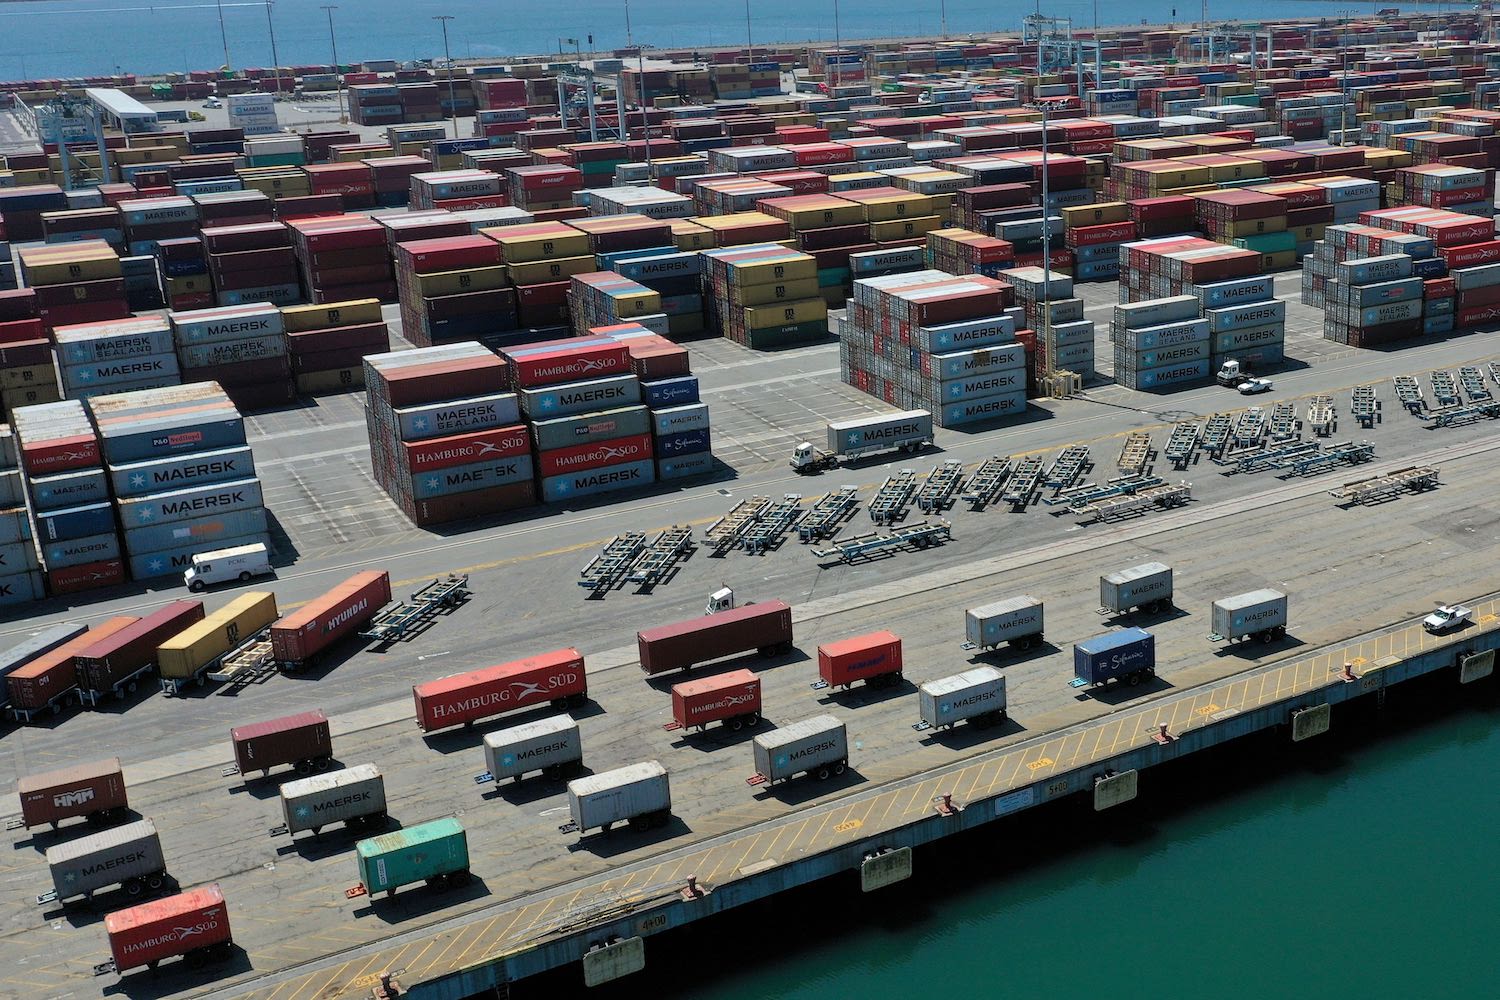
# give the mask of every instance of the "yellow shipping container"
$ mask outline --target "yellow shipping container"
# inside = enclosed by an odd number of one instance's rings
[[[815,258],[802,254],[770,260],[737,265],[735,269],[735,282],[742,287],[792,282],[809,278],[817,280],[817,262]]]
[[[1262,254],[1262,270],[1268,272],[1288,270],[1297,267],[1297,257],[1295,249],[1270,253]]]
[[[864,220],[861,208],[856,204],[832,197],[818,199],[817,204],[811,207],[784,212],[782,215],[795,231],[811,229],[860,224]]]
[[[11,390],[44,385],[51,385],[55,383],[55,375],[51,365],[40,365],[28,367],[16,367],[0,369],[0,390]]]
[[[0,389],[0,403],[8,413],[17,407],[58,401],[62,399],[60,388],[54,383],[43,384],[14,389]]]
[[[872,222],[869,227],[872,240],[882,242],[923,236],[927,233],[943,227],[944,223],[943,217],[938,215],[930,215],[911,218],[899,219],[883,222]]]
[[[598,270],[596,258],[591,255],[585,255],[507,265],[511,281],[516,285],[529,285],[564,280],[576,274],[587,273]]]
[[[817,277],[744,286],[730,286],[731,302],[741,306],[755,306],[787,301],[795,301],[814,297],[820,295]]]
[[[209,275],[191,275],[189,276],[169,277],[165,279],[167,295],[171,297],[196,293],[209,292],[213,290]]]
[[[286,307],[281,310],[285,327],[288,333],[378,322],[382,319],[380,300],[371,298],[316,305],[305,305]]]
[[[591,255],[588,238],[584,233],[575,230],[571,235],[560,232],[550,233],[546,235],[520,235],[508,234],[509,227],[495,227],[480,231],[503,246],[505,262],[511,264]]]
[[[176,147],[168,145],[155,145],[151,146],[130,147],[112,151],[111,157],[115,162],[125,164],[158,163],[172,161],[178,159],[181,154]]]
[[[343,369],[306,372],[296,375],[295,381],[298,392],[305,395],[328,392],[339,392],[362,388],[364,384],[364,374],[362,368],[347,368]]]
[[[698,224],[684,219],[671,220],[671,228],[674,245],[678,251],[690,251],[716,248],[718,244],[714,233]]]
[[[15,181],[15,186],[26,186],[49,183],[50,172],[44,168],[20,168],[12,171]]]
[[[1086,226],[1108,224],[1128,221],[1128,210],[1125,202],[1115,201],[1083,206],[1066,207],[1060,211],[1066,228],[1076,228]]]
[[[489,290],[505,287],[508,283],[508,269],[504,264],[443,272],[435,272],[412,275],[422,297],[434,297]]]
[[[1231,223],[1227,226],[1226,235],[1231,238],[1262,234],[1281,232],[1285,231],[1287,227],[1287,220],[1285,215],[1272,217],[1246,220]]]
[[[160,677],[184,681],[224,655],[276,620],[278,616],[274,593],[249,591],[162,644],[158,649],[157,660]]]
[[[76,243],[22,248],[16,251],[26,280],[30,285],[59,284],[120,277],[122,273],[120,259],[113,249],[101,241],[82,241]]]
[[[745,326],[750,329],[766,329],[785,325],[806,323],[827,318],[827,303],[821,297],[771,305],[748,307],[745,311]]]
[[[912,217],[930,216],[933,212],[931,197],[911,194],[872,197],[860,203],[864,206],[866,221],[873,223]]]
[[[1318,223],[1293,228],[1289,230],[1299,243],[1322,240],[1328,224]]]

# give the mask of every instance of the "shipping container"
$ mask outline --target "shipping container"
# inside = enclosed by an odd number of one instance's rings
[[[827,447],[830,452],[841,456],[854,457],[888,450],[919,451],[933,441],[932,413],[924,410],[913,410],[899,413],[846,421],[830,422],[827,426]]]
[[[819,677],[828,685],[847,689],[860,679],[873,686],[887,686],[900,685],[902,678],[902,640],[889,631],[880,631],[818,646],[818,661]]]
[[[753,650],[763,657],[790,653],[793,641],[790,605],[773,599],[638,632],[637,639],[640,664],[646,674],[655,674],[676,669],[688,669],[694,665]]]
[[[587,697],[587,679],[584,658],[576,649],[567,648],[413,686],[416,719],[419,729],[429,732],[460,725],[469,726],[475,721],[525,707],[546,703],[559,710],[583,704]]]
[[[272,834],[285,833],[293,836],[309,829],[317,836],[322,827],[342,821],[349,830],[383,826],[386,821],[386,798],[383,776],[374,764],[362,764],[356,766],[287,782],[280,786],[280,798],[285,826],[272,829]]]
[[[299,773],[306,774],[315,769],[320,771],[325,770],[332,756],[330,730],[326,715],[319,709],[230,729],[230,733],[236,768],[241,775],[248,775],[251,770],[259,770],[263,778],[274,766],[291,763]]]
[[[126,785],[118,758],[111,758],[23,777],[17,782],[23,826],[28,829],[46,823],[55,829],[62,820],[83,815],[91,825],[100,825],[123,818],[128,808]]]
[[[749,670],[741,669],[673,685],[671,689],[672,698],[673,728],[695,727],[701,732],[710,722],[723,721],[733,732],[759,724],[761,710],[761,683],[759,677]]]
[[[1122,679],[1134,686],[1155,674],[1155,639],[1152,634],[1138,628],[1128,628],[1092,638],[1074,646],[1074,670],[1076,679],[1095,687],[1106,687],[1111,680]]]
[[[1015,597],[965,611],[965,634],[967,643],[987,651],[1005,642],[1015,649],[1031,649],[1042,644],[1044,632],[1044,603],[1028,594]]]
[[[55,901],[64,902],[79,896],[90,898],[99,890],[114,885],[123,885],[127,896],[139,896],[147,891],[158,892],[168,884],[168,876],[158,834],[152,819],[142,819],[110,830],[92,834],[49,848],[45,855],[55,890],[38,897],[39,904]]]
[[[342,639],[355,633],[376,615],[391,599],[390,575],[385,570],[369,570],[357,574],[273,624],[270,629],[273,656],[283,670],[296,670]]]
[[[989,726],[1006,718],[1006,677],[993,667],[980,666],[926,683],[919,687],[919,714],[922,721],[932,728],[945,729],[965,720],[973,720],[974,725]]]
[[[466,833],[461,823],[456,818],[447,817],[361,841],[355,846],[362,890],[373,897],[376,892],[385,891],[389,898],[401,886],[422,882],[440,888],[467,883],[469,876],[469,854]]]
[[[628,822],[634,830],[664,826],[671,818],[671,802],[668,774],[660,763],[654,760],[626,766],[570,781],[567,790],[572,826],[581,834],[598,827],[607,833],[615,823]]]
[[[203,602],[183,600],[172,602],[118,632],[83,649],[75,659],[81,699],[94,707],[102,697],[112,693],[117,699],[135,691],[137,679],[155,669],[159,645],[205,618]]]
[[[769,733],[756,736],[753,741],[753,755],[756,774],[751,784],[773,784],[804,773],[816,776],[820,780],[844,773],[848,762],[847,732],[844,723],[830,715],[821,715],[779,728]]]
[[[80,652],[136,623],[138,619],[131,616],[118,616],[104,621],[84,633],[17,668],[5,678],[12,715],[29,722],[33,715],[48,710],[57,715],[67,698],[78,688],[77,656]]]
[[[0,708],[9,704],[8,688],[4,681],[11,673],[28,663],[77,638],[87,632],[87,626],[76,624],[63,623],[43,628],[9,649],[0,655]]]
[[[1138,608],[1154,613],[1170,607],[1173,593],[1173,576],[1171,567],[1159,562],[1149,562],[1100,577],[1100,605],[1103,610],[1121,615]]]
[[[248,641],[278,618],[274,594],[267,592],[250,592],[241,595],[223,608],[162,643],[158,649],[157,662],[164,693],[171,696],[191,681],[202,686],[207,669],[219,662],[223,656]]]
[[[104,923],[110,946],[115,973],[145,966],[154,970],[163,959],[184,956],[192,964],[198,960],[221,961],[229,957],[233,943],[225,904],[218,883],[134,906],[106,915]]]
[[[484,738],[484,755],[487,771],[475,780],[499,782],[507,777],[519,782],[526,773],[540,770],[547,778],[558,778],[578,768],[583,761],[579,726],[570,716],[558,715],[486,734]]]
[[[1264,643],[1285,635],[1288,620],[1288,608],[1287,595],[1271,589],[1260,589],[1213,602],[1211,608],[1211,626],[1215,636],[1232,641],[1254,635]]]

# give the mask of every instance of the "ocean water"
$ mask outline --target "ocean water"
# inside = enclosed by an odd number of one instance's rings
[[[449,45],[454,58],[488,58],[574,49],[560,39],[577,38],[582,48],[610,49],[627,43],[626,9],[634,42],[659,47],[740,44],[746,40],[746,5],[732,0],[516,0],[346,0],[333,12],[334,36],[342,63],[378,58],[409,59],[442,56],[441,26],[433,17],[450,14]],[[272,66],[266,6],[263,2],[183,0],[0,0],[0,79],[25,79],[131,71],[160,73],[222,66],[227,36],[230,66]],[[837,6],[840,38],[937,34],[944,10],[950,36],[1016,28],[1033,5],[969,0],[845,0]],[[758,44],[835,38],[835,0],[748,0],[750,37]],[[1048,0],[1043,11],[1084,28],[1094,24],[1197,23],[1206,7],[1199,3],[1176,4],[1170,0]],[[328,20],[320,0],[275,0],[271,7],[279,61],[284,65],[330,62],[332,57]],[[1230,17],[1317,19],[1353,9],[1368,14],[1380,6],[1306,0],[1264,0],[1250,8],[1218,0],[1206,6],[1209,21]]]

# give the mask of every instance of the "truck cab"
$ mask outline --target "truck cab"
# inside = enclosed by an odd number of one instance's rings
[[[803,442],[796,445],[789,461],[789,466],[794,470],[800,473],[810,473],[832,468],[836,466],[837,460],[836,456],[817,448],[810,442]]]
[[[267,575],[272,572],[268,550],[263,542],[194,554],[189,567],[184,573],[184,584],[194,592],[201,591],[210,585],[232,581],[245,582],[256,576]]]
[[[732,588],[724,587],[714,592],[710,595],[704,610],[706,616],[733,609],[735,605],[735,594]]]
[[[1215,377],[1218,384],[1234,388],[1238,388],[1243,383],[1250,380],[1251,376],[1248,368],[1235,359],[1227,359],[1217,371]]]

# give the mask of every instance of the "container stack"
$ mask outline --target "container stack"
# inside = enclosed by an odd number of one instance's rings
[[[345,209],[372,208],[375,204],[374,181],[367,167],[359,162],[312,163],[299,169],[308,177],[309,193],[314,196],[337,196]]]
[[[1085,319],[1082,299],[1073,296],[1073,280],[1069,275],[1054,271],[1049,275],[1040,267],[1023,267],[1003,270],[999,276],[1013,287],[1016,304],[1023,309],[1027,328],[1037,332],[1035,349],[1030,352],[1032,380],[1038,380],[1054,371],[1071,371],[1088,381],[1095,373],[1094,321]]]
[[[48,594],[59,595],[119,584],[125,581],[125,570],[100,449],[100,440],[82,401],[65,401],[18,409],[12,417],[23,470],[26,474],[28,501]]]
[[[296,220],[287,224],[291,231],[294,252],[310,302],[317,304],[363,298],[374,298],[392,302],[398,297],[384,230],[378,223],[362,216],[340,215]]]
[[[522,328],[535,329],[569,325],[568,297],[571,276],[595,270],[596,264],[586,234],[561,222],[544,221],[527,224],[486,229],[480,233],[498,244],[512,284],[516,287],[519,324]]]
[[[216,305],[227,306],[264,302],[280,306],[302,301],[302,290],[297,271],[297,261],[288,227],[280,223],[263,222],[231,226],[205,228],[201,234],[201,240],[208,257],[209,270],[212,275]]]
[[[583,175],[578,169],[568,166],[544,164],[505,168],[506,192],[511,205],[533,213],[562,211],[571,208],[573,192],[583,188]]]
[[[57,328],[52,336],[65,399],[82,399],[101,394],[180,384],[181,378],[170,323],[161,316],[145,316],[102,323],[69,325]]]
[[[1345,261],[1402,254],[1431,265],[1437,264],[1434,241],[1430,237],[1391,231],[1361,224],[1327,226],[1323,240],[1317,243],[1313,253],[1304,258],[1301,279],[1301,303],[1322,309],[1325,303],[1328,283],[1335,279],[1337,265]]]
[[[297,306],[282,309],[290,362],[297,392],[304,396],[362,388],[364,384],[364,356],[390,351],[390,336],[377,299],[366,299],[339,303]]]
[[[474,234],[404,242],[397,246],[396,262],[403,335],[409,342],[422,348],[511,332],[517,328],[516,296],[499,244],[483,235]]]
[[[753,349],[764,350],[827,337],[827,304],[818,291],[818,266],[815,257],[774,244],[754,244],[703,251],[703,282],[711,321],[724,337]]]
[[[536,504],[537,498],[527,429],[521,425],[509,365],[478,343],[469,342],[366,356],[364,366],[367,401],[366,416],[375,479],[418,527],[493,514]]]
[[[156,287],[160,294],[160,301],[155,308],[184,309],[204,308],[214,304],[214,300],[206,253],[199,238],[174,238],[157,241],[154,255]],[[134,311],[146,311],[139,307]]]
[[[0,424],[0,606],[40,599],[45,593],[45,586],[33,538],[32,526],[25,505],[26,492],[24,476],[19,466],[20,459],[15,435],[8,424]]]
[[[49,331],[57,326],[124,318],[130,315],[126,300],[120,258],[108,244],[101,241],[83,241],[64,245],[27,247],[16,250],[21,279],[24,285],[35,290],[39,316]]]
[[[980,275],[958,277],[930,270],[855,281],[853,303],[839,342],[842,381],[900,409],[928,408],[940,426],[951,427],[1017,416],[1026,409],[1027,365],[1025,349],[1017,342],[1014,317],[1005,314],[1013,294],[1009,284]]]
[[[666,321],[667,335],[671,337],[686,337],[701,333],[705,327],[701,274],[701,258],[698,252],[673,250],[667,251],[640,251],[641,256],[616,255],[613,259],[614,269],[624,277],[637,282],[658,294]]]
[[[1425,285],[1422,278],[1413,276],[1413,259],[1405,254],[1391,254],[1386,256],[1342,261],[1335,266],[1333,279],[1324,288],[1324,339],[1356,347],[1372,347],[1421,335]]]
[[[439,208],[505,207],[507,203],[502,177],[492,171],[477,169],[461,169],[445,171],[417,171],[408,175],[407,190],[410,208],[414,211]]]
[[[1439,163],[1429,163],[1396,170],[1396,202],[1402,205],[1416,205],[1487,217],[1494,214],[1494,186],[1493,173],[1482,170]]]
[[[282,313],[276,306],[262,303],[168,314],[184,383],[214,382],[242,409],[260,409],[291,402],[295,396]]]
[[[17,407],[57,401],[62,397],[52,360],[51,346],[39,310],[35,289],[25,289],[0,291],[0,422],[7,421]]]
[[[151,255],[155,242],[163,239],[195,237],[200,227],[198,207],[191,198],[183,196],[162,197],[121,201],[119,207],[125,223],[127,243],[131,255]]]
[[[1198,299],[1203,317],[1208,321],[1211,334],[1210,368],[1216,372],[1226,360],[1236,359],[1258,375],[1279,364],[1284,359],[1286,302],[1276,299],[1273,278],[1266,273],[1255,276],[1193,286],[1191,293]]]
[[[1227,243],[1261,254],[1261,269],[1265,271],[1286,270],[1296,265],[1296,239],[1288,230],[1288,199],[1252,190],[1228,190],[1195,195],[1198,228],[1216,242]]]
[[[1065,228],[1065,245],[1074,255],[1076,265],[1074,276],[1078,281],[1113,280],[1119,276],[1119,247],[1124,243],[1136,240],[1139,232],[1137,224],[1129,219],[1129,208],[1123,201],[1062,208],[1061,214]]]
[[[864,207],[847,199],[824,194],[812,194],[762,200],[758,206],[765,214],[787,221],[800,250],[814,257],[818,270],[818,293],[832,306],[843,305],[853,278],[849,259],[852,254],[872,251],[880,248],[870,234]]]
[[[668,330],[659,293],[637,282],[611,271],[599,271],[572,276],[569,297],[569,307],[575,336],[584,336],[590,328],[630,322],[643,324],[659,335]]]
[[[1202,383],[1210,374],[1211,335],[1209,321],[1200,317],[1200,303],[1194,295],[1183,295],[1114,306],[1110,337],[1114,345],[1114,378],[1117,383],[1131,389],[1156,391],[1186,388]]]
[[[1120,250],[1120,302],[1129,302],[1191,294],[1192,286],[1256,275],[1260,272],[1261,258],[1257,253],[1192,236],[1181,236],[1139,241],[1123,245]]]

